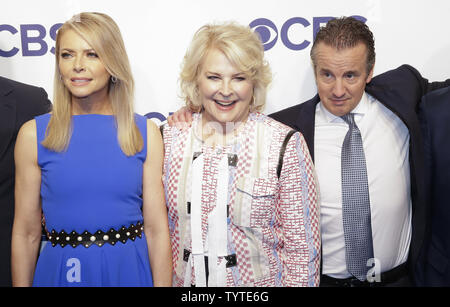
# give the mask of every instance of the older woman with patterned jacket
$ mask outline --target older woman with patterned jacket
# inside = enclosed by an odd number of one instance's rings
[[[215,25],[205,25],[198,30],[185,56],[180,79],[182,92],[188,108],[194,112],[192,126],[182,131],[175,127],[163,126],[165,153],[163,178],[167,202],[173,257],[173,286],[318,286],[320,253],[319,212],[314,169],[306,144],[301,134],[259,112],[264,107],[267,87],[271,80],[270,68],[264,60],[264,51],[258,36],[248,27],[230,23]]]

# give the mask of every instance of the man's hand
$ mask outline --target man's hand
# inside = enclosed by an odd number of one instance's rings
[[[168,117],[167,120],[168,124],[172,127],[176,127],[181,130],[187,130],[191,125],[193,119],[192,117],[192,113],[187,107],[183,107]]]

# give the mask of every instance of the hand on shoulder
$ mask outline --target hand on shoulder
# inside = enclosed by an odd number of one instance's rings
[[[182,107],[174,113],[167,118],[167,123],[168,121],[169,126],[178,128],[180,130],[187,130],[191,125],[193,120],[192,116],[192,112],[186,107]]]

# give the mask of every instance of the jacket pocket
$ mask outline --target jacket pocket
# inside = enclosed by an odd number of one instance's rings
[[[256,228],[269,227],[275,212],[275,207],[278,187],[276,179],[260,178],[245,176],[238,179],[236,189],[235,201],[233,205],[232,221],[236,225],[246,227]]]

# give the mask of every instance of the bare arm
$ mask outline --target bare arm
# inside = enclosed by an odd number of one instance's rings
[[[147,120],[147,158],[144,164],[143,187],[143,193],[144,203],[143,207],[144,223],[144,229],[147,240],[154,284],[156,286],[172,286],[172,253],[169,234],[168,221],[162,178],[162,169],[164,153],[162,139],[159,128],[151,120]]]
[[[41,212],[40,197],[41,171],[37,163],[36,122],[32,120],[25,123],[19,131],[16,143],[14,156],[15,160],[16,175],[15,182],[15,213],[12,236],[12,253],[11,258],[13,286],[31,286],[33,278],[41,237]]]

